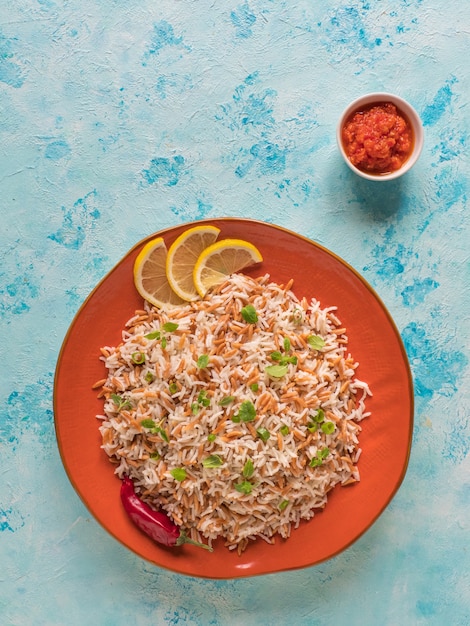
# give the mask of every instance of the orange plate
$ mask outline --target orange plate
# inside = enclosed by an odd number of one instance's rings
[[[241,556],[226,549],[219,540],[212,553],[188,545],[178,548],[165,548],[155,543],[135,527],[126,516],[120,502],[120,482],[114,474],[114,467],[100,447],[99,422],[95,416],[103,413],[103,404],[91,388],[94,382],[105,376],[104,364],[99,360],[101,346],[118,344],[126,322],[143,304],[133,285],[133,262],[144,244],[157,235],[152,235],[132,248],[91,293],[78,312],[65,338],[56,368],[54,398],[55,428],[62,461],[72,484],[92,515],[115,538],[139,556],[157,565],[186,575],[210,578],[234,578],[258,575],[315,565],[336,555],[357,540],[374,522],[390,502],[404,478],[410,452],[413,422],[413,391],[411,375],[405,351],[395,324],[378,296],[359,274],[338,257],[314,242],[278,226],[247,219],[224,218],[198,221],[197,224],[210,223],[222,229],[219,238],[235,237],[250,240],[260,251],[265,261],[250,274],[257,276],[268,272],[277,283],[286,283],[292,276],[295,280],[293,289],[297,296],[316,297],[323,307],[337,305],[339,319],[346,326],[351,354],[359,362],[358,377],[368,383],[373,394],[366,405],[373,415],[362,422],[360,441],[363,451],[359,464],[361,481],[355,485],[334,489],[324,510],[293,532],[288,540],[277,539],[273,546],[261,540],[253,541]],[[168,246],[187,228],[195,224],[185,224],[159,232]]]

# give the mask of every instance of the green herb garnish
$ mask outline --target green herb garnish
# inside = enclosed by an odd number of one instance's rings
[[[285,365],[289,363],[295,364],[296,365],[298,361],[297,357],[295,356],[284,356],[280,359],[279,364],[281,365]]]
[[[214,454],[206,458],[202,461],[202,465],[206,468],[213,468],[220,467],[223,463],[223,459],[218,455]]]
[[[208,442],[212,443],[213,442],[216,440],[217,435],[214,433],[210,433],[207,438]]]
[[[154,331],[143,336],[147,339],[154,340],[161,340],[161,346],[163,350],[167,347],[167,338],[162,335],[161,331]],[[171,332],[175,331],[178,327],[177,323],[170,322],[166,322],[166,323],[162,325],[162,330],[166,332]]]
[[[280,352],[279,351],[275,351],[270,354],[271,359],[279,364],[279,366],[283,366],[289,364],[287,363],[297,364],[298,360],[296,356],[292,356],[284,355]]]
[[[155,452],[150,454],[150,459],[154,461],[156,461],[160,460],[161,456],[158,452]]]
[[[250,422],[255,420],[256,414],[256,410],[252,402],[248,400],[241,402],[240,408],[238,413],[233,415],[231,419],[236,423],[240,423],[241,421],[246,422]]]
[[[142,365],[145,361],[145,354],[142,352],[135,352],[131,354],[131,359],[134,364],[138,365]]]
[[[131,409],[132,405],[130,401],[123,398],[117,394],[111,394],[110,397],[116,405],[117,409],[118,412],[122,410]]]
[[[288,366],[286,365],[273,365],[265,368],[265,372],[270,376],[276,378],[281,378],[286,375],[288,370]]]
[[[166,332],[173,332],[178,328],[178,324],[177,323],[169,322],[165,322],[167,323],[163,324],[162,329]]]
[[[163,440],[168,443],[169,442],[169,438],[166,432],[163,428],[159,427],[158,426],[155,430],[155,433],[160,435]]]
[[[207,395],[207,389],[202,389],[199,393],[196,401],[191,404],[191,410],[193,414],[197,414],[201,407],[208,407],[210,404],[210,399]]]
[[[289,338],[287,337],[285,337],[283,343],[284,351],[288,353],[291,348],[291,343]]]
[[[241,314],[244,320],[248,323],[255,324],[258,320],[258,316],[256,311],[253,305],[249,304],[247,305],[241,309]]]
[[[290,431],[289,427],[287,425],[283,425],[280,429],[280,433],[284,436],[288,435]]]
[[[262,427],[258,429],[257,428],[256,432],[259,438],[263,440],[262,441],[266,443],[269,438],[270,438],[270,434],[268,430],[266,428]]]
[[[210,405],[210,398],[207,397],[207,391],[203,388],[198,395],[197,401],[199,405],[206,407]]]
[[[223,398],[218,402],[219,406],[227,406],[232,403],[235,399],[235,397],[233,396],[226,396]]]
[[[335,430],[335,425],[334,423],[330,421],[326,421],[321,424],[321,429],[323,433],[328,434],[332,434]]]
[[[148,419],[143,419],[140,423],[143,428],[149,429],[152,434],[159,434],[162,439],[168,443],[169,439],[166,432],[160,425],[155,423],[154,420],[147,418]]]
[[[154,381],[155,377],[153,373],[149,371],[148,370],[144,378],[146,382],[150,383]]]
[[[171,469],[170,473],[173,477],[177,481],[181,482],[185,480],[187,476],[187,471],[183,468],[176,468],[172,470]]]
[[[283,500],[279,503],[278,507],[280,511],[284,511],[288,505],[289,504],[289,500],[285,500],[287,499]]]
[[[168,443],[169,442],[169,438],[165,430],[159,425],[158,425],[151,429],[151,433],[160,435],[160,436],[164,441]]]
[[[207,368],[209,361],[209,357],[207,354],[203,354],[199,356],[197,360],[197,366],[200,370],[201,369]]]
[[[156,424],[155,424],[154,420],[150,419],[143,419],[140,423],[143,428],[152,429],[156,428]]]
[[[321,465],[323,461],[320,459],[316,457],[313,457],[310,462],[309,465],[311,467],[317,467]]]
[[[258,383],[254,383],[250,385],[250,389],[254,392],[256,393],[257,392],[259,388],[259,384]]]
[[[311,335],[307,337],[307,341],[310,346],[314,349],[317,350],[321,350],[326,344],[324,340],[319,336],[313,335]]]
[[[312,433],[316,432],[320,426],[321,425],[323,424],[325,416],[323,409],[319,408],[315,414],[311,416],[312,421],[308,424],[307,425],[307,429]]]
[[[248,400],[243,402],[240,406],[239,412],[238,414],[242,422],[250,422],[255,420],[256,414],[256,409],[251,401]]]
[[[249,478],[253,475],[254,471],[254,465],[251,459],[248,459],[245,464],[242,471],[242,474],[244,478]]]
[[[316,467],[320,466],[329,454],[330,452],[328,448],[324,448],[322,449],[317,451],[315,457],[313,457],[309,463],[310,467]]]
[[[172,395],[178,392],[179,388],[178,384],[174,382],[173,382],[169,384],[169,393]]]
[[[235,485],[235,489],[239,492],[243,494],[248,495],[251,493],[253,486],[249,481],[245,480],[244,481]]]

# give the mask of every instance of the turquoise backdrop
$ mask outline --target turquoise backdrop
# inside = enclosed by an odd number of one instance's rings
[[[210,0],[3,0],[0,9],[0,330],[3,355],[0,382],[0,623],[13,626],[146,625],[343,626],[467,626],[470,622],[470,552],[469,295],[470,3],[459,0],[322,0],[257,0],[217,2]],[[160,229],[188,221],[221,216],[252,217],[285,226],[326,246],[358,270],[380,295],[395,320],[405,344],[414,377],[416,410],[413,445],[408,472],[399,492],[375,525],[344,553],[316,567],[254,578],[214,581],[184,577],[145,563],[110,537],[88,513],[66,477],[56,444],[52,406],[54,370],[62,341],[77,310],[92,288],[137,241]],[[409,100],[422,118],[426,140],[420,161],[406,177],[383,185],[356,177],[342,161],[335,143],[335,125],[348,101],[370,91],[392,91]]]

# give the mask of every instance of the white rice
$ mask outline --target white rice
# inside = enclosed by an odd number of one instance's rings
[[[100,395],[105,398],[101,427],[103,448],[116,467],[117,476],[130,475],[140,496],[153,507],[164,511],[194,539],[212,541],[221,536],[228,548],[243,551],[250,540],[261,538],[272,543],[276,534],[286,539],[303,518],[307,520],[326,505],[328,492],[336,485],[346,485],[359,480],[359,422],[367,415],[364,400],[371,393],[366,383],[355,378],[356,363],[347,351],[347,335],[335,314],[335,307],[323,309],[316,299],[299,301],[289,287],[269,282],[269,275],[255,280],[238,273],[203,300],[167,312],[147,306],[128,322],[119,346],[102,348],[102,358],[108,373]],[[275,364],[271,356],[274,351],[297,359],[282,378],[272,378],[264,369]],[[257,411],[253,421],[236,421],[241,404],[249,400]],[[331,435],[311,426],[319,408],[324,412],[324,421],[335,424]],[[255,324],[245,322],[240,309],[252,303],[259,318]],[[213,454],[221,458],[222,465],[212,468],[203,467],[202,461]],[[147,418],[166,433],[168,442],[159,433],[140,425]],[[319,350],[310,347],[307,337],[320,336],[326,344]],[[184,468],[187,478],[178,482],[170,472],[176,468]],[[145,354],[145,364],[134,365],[131,354]],[[253,474],[246,478],[242,474],[248,460],[253,462]],[[167,321],[178,324],[177,330],[166,332],[161,329]],[[208,354],[208,366],[197,368],[197,358]],[[240,483],[251,484],[251,493],[240,493]],[[265,442],[256,431],[264,427],[270,434]],[[218,403],[229,395],[235,399],[224,407]],[[201,389],[206,391],[206,407],[199,402]],[[144,336],[159,330],[161,338],[149,339]],[[118,409],[116,395],[128,404]],[[311,461],[323,452],[323,460]]]

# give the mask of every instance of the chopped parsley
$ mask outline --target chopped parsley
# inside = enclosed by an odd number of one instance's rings
[[[250,422],[255,420],[256,414],[256,409],[251,401],[248,400],[241,403],[240,408],[238,414],[233,416],[235,419],[232,418],[233,421],[240,422],[240,421],[245,422]]]
[[[112,399],[116,406],[118,412],[122,410],[127,410],[132,408],[132,405],[130,401],[123,398],[117,394],[111,394],[110,397]]]
[[[254,306],[251,304],[247,305],[241,309],[241,314],[244,320],[248,323],[255,324],[258,320],[258,316]]]
[[[307,341],[310,346],[314,349],[317,350],[321,350],[326,344],[326,342],[319,336],[313,335],[311,335],[307,337]]]
[[[170,473],[173,477],[176,480],[180,482],[184,481],[187,477],[187,473],[185,469],[183,468],[174,468],[174,469],[170,471]]]
[[[316,454],[311,460],[309,464],[310,467],[317,467],[322,465],[324,460],[325,460],[330,453],[329,448],[322,448],[324,449],[317,450]]]
[[[270,376],[274,378],[281,378],[287,374],[288,370],[288,366],[286,365],[273,365],[265,368],[265,372]]]
[[[213,454],[215,455],[211,455],[203,460],[202,463],[203,467],[208,468],[215,468],[219,467],[223,464],[223,460],[219,455]]]
[[[245,480],[240,483],[235,484],[235,489],[240,493],[247,495],[251,494],[253,487],[252,483],[246,480]]]
[[[254,465],[252,460],[248,459],[245,464],[242,471],[242,474],[244,478],[249,478],[253,475],[254,471]]]
[[[270,433],[266,428],[262,427],[256,430],[256,432],[258,437],[265,443],[267,442],[270,437]]]
[[[235,397],[233,396],[226,396],[223,398],[218,402],[219,406],[227,406],[232,403],[235,399]]]
[[[203,354],[198,357],[197,362],[197,367],[200,369],[206,369],[209,363],[209,355],[205,354]]]

